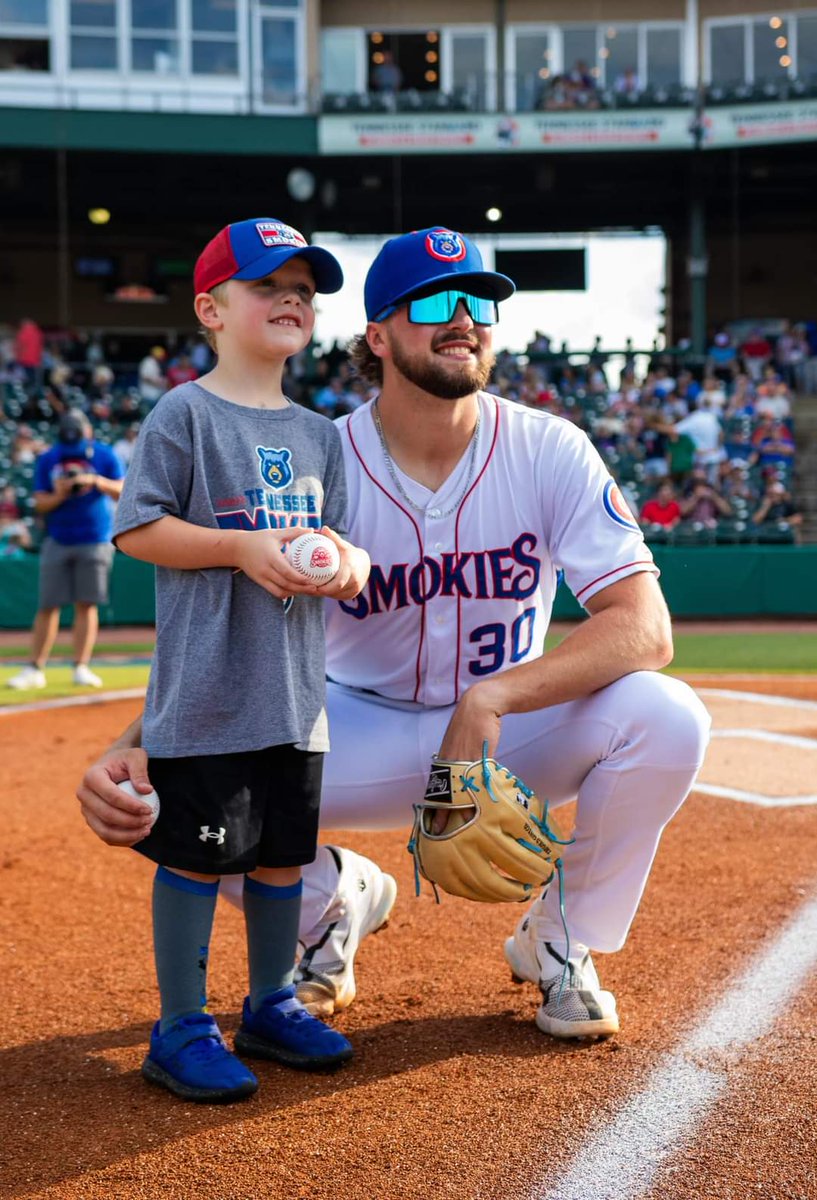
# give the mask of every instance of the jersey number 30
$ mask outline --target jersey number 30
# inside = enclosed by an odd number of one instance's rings
[[[480,676],[489,674],[500,670],[504,664],[508,647],[510,650],[509,663],[517,663],[526,657],[532,647],[536,609],[528,608],[515,619],[509,630],[504,623],[485,624],[473,630],[469,636],[470,642],[479,647],[478,652],[479,658],[472,661],[469,665],[469,670],[472,675]]]

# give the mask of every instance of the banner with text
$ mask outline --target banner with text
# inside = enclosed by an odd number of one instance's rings
[[[319,152],[323,154],[398,154],[522,152],[567,152],[654,149],[692,149],[694,116],[690,109],[639,109],[630,111],[602,111],[504,115],[494,114],[428,114],[335,115],[319,117],[318,129]],[[742,145],[817,140],[817,100],[710,108],[703,114],[703,148],[718,149]]]

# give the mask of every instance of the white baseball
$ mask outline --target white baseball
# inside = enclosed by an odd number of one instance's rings
[[[159,797],[155,790],[145,794],[138,792],[130,780],[127,779],[116,785],[129,796],[137,799],[151,807],[153,811],[150,822],[151,826],[156,822],[160,811],[160,802]]]
[[[332,579],[339,569],[340,559],[338,548],[331,539],[318,533],[306,533],[288,543],[289,558],[295,568],[308,579],[317,583],[324,583]]]

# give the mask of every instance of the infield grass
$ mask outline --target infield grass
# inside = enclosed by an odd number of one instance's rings
[[[17,691],[6,686],[7,679],[17,671],[18,667],[0,667],[0,707],[38,702],[42,700],[84,695],[99,695],[106,691],[117,691],[146,687],[149,669],[147,664],[123,664],[109,665],[92,662],[92,669],[103,679],[103,689],[74,686],[72,682],[72,667],[55,661],[48,665],[47,673],[47,684],[46,688],[27,691]]]
[[[802,673],[817,672],[817,633],[773,632],[747,632],[685,633],[675,630],[674,635],[675,657],[668,670],[673,673],[714,672]],[[556,636],[546,638],[546,649],[555,645],[562,639]]]

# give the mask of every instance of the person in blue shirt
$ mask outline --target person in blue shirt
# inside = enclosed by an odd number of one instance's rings
[[[68,409],[60,419],[58,442],[36,459],[33,488],[36,512],[45,518],[46,535],[40,553],[38,608],[33,627],[31,662],[8,680],[8,686],[21,691],[46,687],[45,667],[58,633],[61,606],[74,605],[73,643],[74,649],[73,683],[78,686],[102,687],[102,680],[88,667],[98,631],[98,606],[107,602],[108,586],[114,551],[112,540],[114,502],[121,493],[124,468],[112,448],[93,439],[92,426],[80,409]]]

